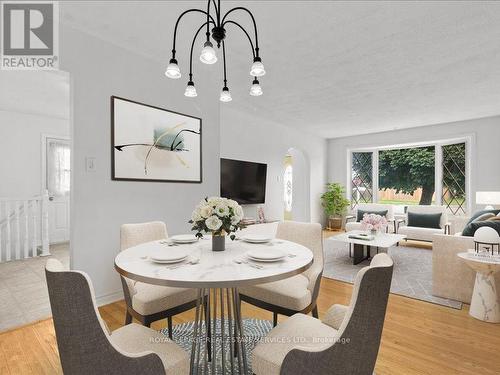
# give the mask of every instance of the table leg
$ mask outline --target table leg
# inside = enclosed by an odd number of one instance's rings
[[[193,336],[190,375],[207,374],[215,375],[219,365],[223,375],[226,373],[226,349],[229,347],[231,374],[248,374],[248,365],[244,334],[238,290],[234,288],[225,289],[216,288],[212,289],[199,289],[193,329]],[[220,321],[220,336],[218,336],[218,317]],[[207,327],[211,328],[212,337],[210,339]],[[218,341],[221,346],[221,351],[216,350]],[[235,357],[238,363],[238,370],[236,372]],[[221,308],[217,317],[219,303]],[[210,347],[211,359],[208,354]],[[225,324],[227,320],[227,335]]]
[[[473,317],[480,320],[493,323],[500,323],[500,303],[496,288],[494,276],[492,272],[485,273],[477,272],[473,292],[469,313]]]
[[[353,265],[359,264],[363,261],[368,259],[370,254],[370,249],[367,245],[354,244],[353,247]],[[365,249],[366,247],[367,255],[365,255],[365,254]]]

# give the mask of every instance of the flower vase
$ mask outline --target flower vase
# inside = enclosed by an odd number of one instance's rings
[[[224,251],[225,249],[225,236],[224,234],[220,234],[216,235],[217,234],[212,234],[212,251]]]

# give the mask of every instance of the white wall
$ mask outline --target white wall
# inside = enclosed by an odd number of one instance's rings
[[[72,267],[89,273],[96,291],[96,295],[101,303],[117,298],[121,290],[119,277],[113,266],[114,259],[119,250],[120,224],[164,219],[171,234],[188,232],[190,228],[188,222],[193,208],[203,196],[218,194],[219,176],[219,120],[218,89],[220,85],[212,83],[209,75],[200,72],[197,82],[198,92],[204,94],[193,100],[183,96],[186,79],[168,80],[164,75],[165,64],[151,60],[61,24],[60,41],[61,69],[68,71],[72,77],[73,121],[73,156],[72,229],[71,237]],[[112,94],[202,118],[203,184],[111,181],[110,100]],[[85,157],[95,157],[97,171],[88,173],[85,169]],[[63,3],[64,7],[72,7],[71,3]]]
[[[41,145],[41,134],[68,137],[70,128],[69,123],[69,80],[67,75],[57,72],[23,71],[0,71],[0,161],[0,174],[1,178],[0,189],[0,197],[7,198],[25,198],[39,195],[42,188],[41,183]],[[48,97],[50,97],[50,105],[44,105]]]
[[[294,130],[281,124],[261,118],[235,109],[238,104],[234,101],[230,103],[224,103],[221,107],[221,157],[266,163],[268,164],[265,212],[267,220],[283,220],[283,183],[282,179],[284,158],[290,148],[294,148],[302,151],[310,163],[310,195],[309,199],[310,221],[315,222],[323,222],[323,213],[319,198],[324,189],[324,185],[326,181],[326,141],[318,137]],[[255,207],[247,206],[246,215],[256,217]],[[241,100],[253,100],[250,97]]]
[[[475,141],[472,145],[471,166],[471,194],[473,211],[477,208],[474,201],[476,191],[500,190],[500,175],[499,171],[500,159],[500,116],[428,126],[417,128],[350,137],[332,139],[328,141],[328,179],[332,182],[340,182],[349,187],[349,178],[347,174],[347,149],[362,147],[372,147],[407,143],[431,141],[450,138],[454,138],[472,134]]]

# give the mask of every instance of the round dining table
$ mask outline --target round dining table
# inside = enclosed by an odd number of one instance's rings
[[[267,243],[261,244],[249,243],[242,240],[232,241],[226,238],[226,251],[212,251],[210,238],[204,238],[192,244],[179,244],[166,240],[147,242],[122,251],[115,257],[115,269],[122,275],[130,279],[150,284],[173,287],[198,289],[191,347],[191,374],[210,373],[215,375],[218,367],[222,374],[248,374],[248,362],[241,313],[241,302],[239,298],[238,287],[266,283],[285,279],[303,272],[309,268],[313,261],[313,254],[309,249],[297,243],[279,239],[274,239]],[[182,262],[170,264],[155,263],[150,257],[159,253],[166,252],[173,249],[184,250],[190,255]],[[278,261],[270,262],[258,262],[248,257],[247,252],[251,250],[270,251],[271,249],[281,250],[286,257]],[[218,340],[221,350],[216,350]]]

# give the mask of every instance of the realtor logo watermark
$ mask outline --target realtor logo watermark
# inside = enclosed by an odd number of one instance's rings
[[[57,1],[2,1],[0,5],[1,11],[2,37],[0,69],[9,70],[36,70],[59,69],[59,60],[58,56],[59,12]]]

